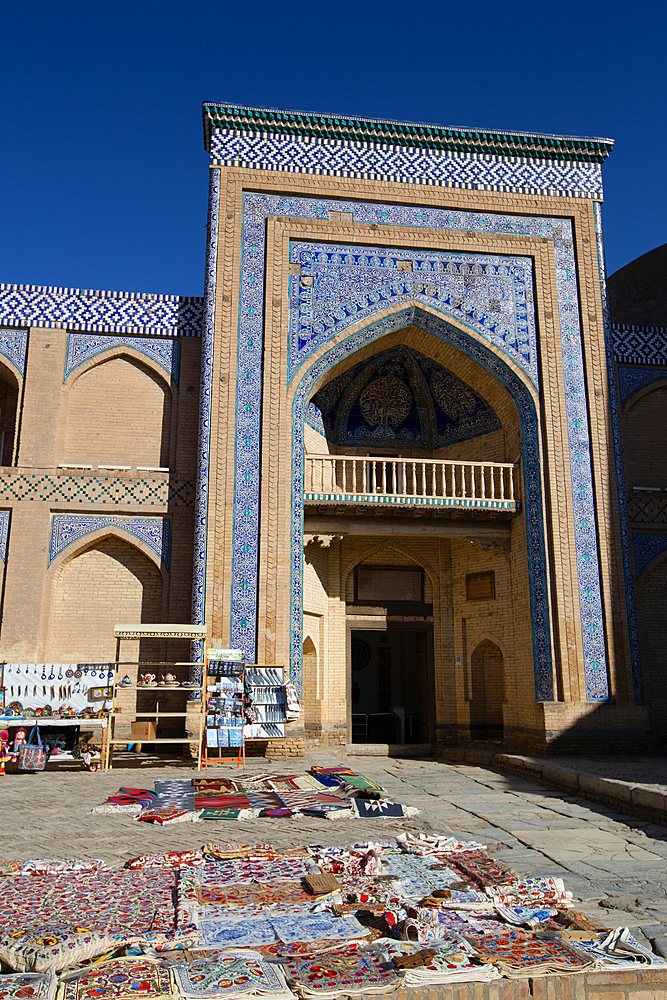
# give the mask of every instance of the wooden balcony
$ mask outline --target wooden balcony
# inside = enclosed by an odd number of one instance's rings
[[[315,455],[306,457],[304,492],[304,502],[325,505],[353,505],[443,508],[472,508],[503,511],[517,511],[516,466],[506,463],[490,463],[447,461],[428,459],[344,456],[338,455]]]

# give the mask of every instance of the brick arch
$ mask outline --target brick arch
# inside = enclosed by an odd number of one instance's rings
[[[349,576],[355,568],[367,559],[377,553],[385,552],[389,549],[393,549],[412,561],[428,574],[434,592],[439,586],[438,574],[434,567],[428,567],[424,560],[419,558],[408,549],[392,540],[381,545],[371,542],[362,555],[348,561],[341,573],[341,586],[344,593]]]
[[[12,363],[0,358],[0,465],[5,466],[13,465],[16,457],[19,425],[20,402],[22,397],[23,387],[23,377],[15,368]]]
[[[139,621],[156,623],[163,619],[164,587],[165,578],[161,567],[141,543],[119,530],[105,529],[87,536],[70,552],[61,553],[62,558],[54,561],[49,571],[50,597],[46,639],[47,659],[57,662],[105,662],[115,659],[114,626],[120,621]],[[138,650],[131,653],[127,659],[159,659],[159,641],[142,641]],[[136,681],[136,668],[127,671]]]
[[[509,404],[518,416],[523,474],[523,492],[528,550],[528,576],[533,632],[533,661],[535,676],[536,700],[552,701],[554,689],[551,649],[551,629],[547,580],[537,391],[524,372],[486,340],[420,304],[413,307],[393,310],[354,331],[347,331],[313,353],[310,363],[290,388],[293,434],[292,444],[291,653],[291,673],[298,685],[301,679],[301,635],[302,623],[301,588],[303,557],[303,486],[305,409],[309,399],[331,376],[332,371],[344,370],[385,346],[392,335],[400,338],[402,330],[416,328],[471,361],[470,374],[473,378],[490,376],[489,387],[498,382],[504,391],[502,403],[506,411]],[[421,351],[431,357],[430,341],[427,337]],[[468,383],[476,387],[469,376]],[[492,403],[502,421],[498,408]]]
[[[177,385],[173,378],[167,375],[166,370],[149,356],[135,349],[131,344],[114,346],[87,359],[76,366],[64,379],[65,386],[71,388],[84,376],[93,369],[117,357],[124,357],[132,361],[137,362],[146,368],[164,384],[165,388],[172,393],[177,390]]]
[[[664,426],[667,419],[667,378],[660,377],[636,390],[627,400],[621,410],[620,428],[623,445],[624,468],[627,487],[638,486],[667,486],[667,456],[664,449]]]
[[[47,571],[49,577],[53,579],[60,568],[75,558],[86,548],[100,540],[107,537],[115,537],[124,542],[131,545],[152,562],[160,572],[164,580],[168,579],[168,571],[161,557],[143,541],[120,527],[116,525],[108,525],[87,534],[79,540],[68,546],[52,560]]]
[[[164,372],[150,359],[126,347],[117,347],[82,364],[64,385],[63,421],[59,431],[61,462],[77,464],[91,464],[95,469],[98,464],[137,465],[167,467],[170,463],[172,410],[174,398],[172,382],[164,377]]]

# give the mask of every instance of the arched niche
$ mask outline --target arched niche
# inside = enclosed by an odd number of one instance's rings
[[[14,464],[14,457],[17,429],[18,404],[19,400],[19,383],[17,378],[10,367],[0,362],[0,466],[10,466]]]
[[[155,623],[163,621],[163,576],[155,562],[119,533],[109,532],[83,542],[54,567],[53,573],[47,659],[56,662],[106,662],[115,659],[114,626],[121,621]],[[159,660],[159,642],[143,639],[130,654],[131,643],[124,653],[128,659]],[[136,680],[136,669],[126,671]]]
[[[63,463],[169,467],[172,400],[171,388],[154,366],[122,350],[109,357],[93,361],[68,383],[67,421],[64,436]]]
[[[625,477],[628,488],[639,486],[658,488],[667,487],[667,450],[664,446],[665,428],[667,424],[667,379],[663,378],[636,391],[626,402],[621,413],[621,431]]]
[[[470,657],[471,694],[470,707],[470,730],[473,739],[501,741],[503,737],[504,665],[504,657],[499,645],[485,637],[474,649]]]
[[[499,454],[504,453],[501,423],[493,408],[478,391],[438,361],[405,342],[382,349],[352,366],[336,373],[312,395],[306,410],[307,443],[313,451],[319,448],[320,452],[346,454],[391,452],[407,456],[445,458],[456,446],[475,438],[486,437],[485,444]]]

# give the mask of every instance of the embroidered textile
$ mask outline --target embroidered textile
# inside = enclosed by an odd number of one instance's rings
[[[315,901],[312,895],[297,885],[281,883],[274,884],[263,883],[237,886],[233,885],[221,887],[203,886],[198,889],[197,894],[200,904],[205,907],[205,916],[210,919],[214,919],[217,913],[229,915],[230,911],[243,911],[245,917],[251,911],[259,915],[269,911],[287,913],[309,911]]]
[[[490,857],[485,851],[470,851],[462,854],[456,853],[447,855],[447,863],[453,865],[467,878],[474,881],[479,887],[512,885],[518,882],[518,877],[508,868]]]
[[[508,906],[521,905],[540,905],[554,903],[559,907],[571,907],[572,893],[565,890],[563,880],[559,878],[528,878],[526,879],[518,880],[511,885],[499,887],[498,891],[493,891],[489,886],[489,893],[494,903]]]
[[[416,815],[418,811],[413,807],[404,807],[402,804],[390,802],[386,800],[356,797],[352,799],[352,808],[357,817],[362,818],[401,818],[407,815]]]
[[[433,958],[422,966],[412,969],[406,969],[402,976],[404,984],[408,986],[424,986],[451,983],[459,981],[489,981],[501,977],[498,971],[492,964],[480,965],[473,960],[474,951],[468,943],[459,937],[445,935],[440,939],[431,943],[430,947],[436,952]],[[393,941],[389,939],[375,942],[375,946],[390,960],[417,952],[421,946],[417,943]]]
[[[203,820],[237,820],[241,818],[241,814],[250,812],[252,816],[252,811],[237,808],[205,808],[200,811],[199,818]]]
[[[545,975],[551,972],[572,973],[587,971],[592,965],[560,942],[541,940],[531,933],[514,927],[509,933],[495,934],[466,935],[480,958],[494,963],[502,974],[509,977]]]
[[[44,859],[28,860],[20,862],[20,868],[23,873],[41,875],[55,874],[69,872],[108,871],[108,867],[104,861],[97,859],[89,859],[69,858],[67,859]]]
[[[174,966],[173,971],[177,986],[181,995],[194,1000],[223,1000],[227,997],[260,996],[278,996],[291,1000],[291,993],[287,989],[280,967],[266,962],[254,951],[212,951],[204,958],[182,965]]]
[[[198,813],[178,808],[165,807],[163,808],[157,808],[145,809],[136,817],[136,821],[155,822],[161,825],[178,823],[183,822],[195,822],[198,818]]]
[[[158,942],[179,937],[175,929],[176,917],[172,893],[177,883],[174,869],[122,869],[87,873],[70,873],[55,875],[21,875],[0,881],[0,926],[11,927],[21,926],[27,931],[52,924],[54,912],[67,914],[68,925],[84,927],[94,932],[101,930],[122,941]]]
[[[70,967],[104,953],[118,943],[114,937],[102,930],[96,932],[83,927],[69,927],[60,925],[46,924],[20,932],[0,932],[0,959],[10,967],[20,972],[44,972],[53,967],[58,970]]]
[[[84,972],[80,977],[61,984],[60,1000],[124,1000],[132,998],[151,999],[173,993],[170,971],[159,964],[143,959],[114,959]]]
[[[369,993],[373,994],[390,992],[399,988],[400,980],[393,971],[387,969],[378,953],[370,951],[360,951],[356,949],[341,948],[312,959],[288,958],[284,964],[287,976],[302,997],[353,995]]]
[[[53,968],[44,973],[24,973],[13,975],[0,975],[0,1000],[53,1000],[57,986],[57,981]]]
[[[133,869],[137,868],[172,867],[176,868],[185,865],[196,865],[202,863],[202,852],[194,850],[179,851],[142,855],[127,861],[126,868]]]
[[[317,869],[310,859],[302,857],[290,858],[285,857],[273,859],[233,859],[216,862],[208,862],[204,864],[202,874],[202,884],[218,886],[224,885],[247,884],[258,882],[286,881],[297,882],[305,875]]]

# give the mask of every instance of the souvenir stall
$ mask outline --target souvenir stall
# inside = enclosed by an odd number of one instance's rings
[[[202,705],[206,720],[205,726],[206,736],[203,752],[203,761],[206,768],[212,761],[221,762],[231,757],[222,751],[227,748],[238,748],[238,753],[230,758],[236,760],[238,766],[245,765],[245,748],[247,743],[285,737],[285,727],[287,719],[298,715],[300,708],[294,713],[295,690],[284,683],[284,668],[280,665],[245,664],[242,650],[210,649],[206,651],[206,695]]]
[[[203,716],[200,709],[195,713],[187,711],[187,700],[199,701],[201,707],[204,678],[203,664],[199,662],[188,662],[120,660],[121,644],[124,640],[184,640],[191,641],[206,638],[205,626],[168,624],[117,624],[113,632],[116,639],[116,660],[113,665],[112,684],[112,698],[109,717],[109,730],[104,761],[105,771],[112,765],[113,746],[123,746],[132,741],[138,744],[188,744],[197,746],[198,764],[200,768],[203,730]],[[177,736],[157,733],[161,720],[184,720]],[[186,719],[196,720],[197,734],[187,732]],[[139,704],[139,696],[147,693],[153,696],[146,704]],[[181,696],[177,703],[177,710],[172,711],[173,695]],[[130,727],[130,732],[117,732],[126,722]]]
[[[55,753],[59,760],[80,759],[91,770],[97,770],[104,746],[107,723],[106,715],[111,702],[110,678],[113,674],[113,665],[109,663],[5,663],[0,666],[0,741],[5,749],[5,760],[17,761],[22,769],[41,769]],[[25,745],[41,747],[44,753],[38,756],[42,766],[37,768],[25,768],[23,758],[27,755],[20,748]],[[91,731],[86,737],[82,737],[81,729]]]

